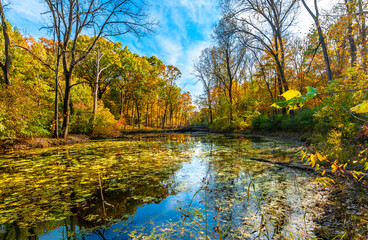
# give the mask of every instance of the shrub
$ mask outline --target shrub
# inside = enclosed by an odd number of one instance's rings
[[[24,83],[18,83],[18,84],[8,87],[1,85],[0,90],[0,137],[3,138],[32,137],[45,136],[50,134],[53,109],[48,103],[47,95],[40,93],[37,85]]]
[[[100,105],[97,111],[95,120],[93,122],[93,129],[92,136],[95,137],[111,137],[118,136],[123,128],[126,122],[122,119],[116,121],[114,115],[110,112],[108,108],[105,108],[101,106]]]

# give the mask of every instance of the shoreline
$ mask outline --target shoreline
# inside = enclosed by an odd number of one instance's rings
[[[115,137],[95,137],[81,134],[71,135],[66,139],[62,138],[43,137],[29,138],[8,139],[0,140],[0,153],[5,154],[9,152],[21,150],[28,150],[32,149],[54,147],[59,146],[70,145],[87,142],[91,140],[119,139],[125,139],[129,135],[149,134],[170,133],[186,133],[191,134],[197,131],[193,131],[189,128],[180,128],[178,129],[137,129],[122,131],[120,135]],[[239,134],[248,137],[264,137],[281,140],[297,142],[303,144],[312,136],[306,137],[304,133],[273,132],[260,132],[256,131],[252,132],[238,131],[209,131],[205,133],[229,134],[231,135],[235,134]]]

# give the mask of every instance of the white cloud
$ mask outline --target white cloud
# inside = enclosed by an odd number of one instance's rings
[[[160,55],[163,56],[162,60],[167,64],[173,65],[177,66],[180,59],[183,54],[183,47],[181,43],[180,39],[177,39],[166,36],[157,36],[156,38],[156,42],[158,43],[160,51]]]
[[[46,8],[44,3],[43,5],[39,0],[12,0],[10,3],[9,8],[10,6],[10,11],[14,13],[17,17],[21,17],[29,20],[33,22],[38,21],[42,21],[41,13],[46,12]]]
[[[194,95],[198,95],[202,90],[201,85],[197,83],[193,73],[193,61],[197,59],[201,52],[201,50],[210,45],[210,35],[213,25],[219,18],[219,13],[216,6],[217,2],[209,0],[179,0],[175,1],[157,0],[149,0],[149,16],[160,21],[160,26],[156,31],[156,35],[146,37],[138,40],[134,36],[128,35],[113,38],[120,41],[125,45],[133,52],[142,55],[150,56],[155,55],[166,64],[177,66],[182,72],[182,78],[178,84],[185,91],[189,91]],[[11,5],[7,13],[8,20],[15,26],[22,31],[35,37],[47,36],[45,31],[40,32],[39,29],[46,24],[43,19],[47,17],[46,15],[42,16],[41,13],[46,12],[46,5],[39,0],[11,0]]]

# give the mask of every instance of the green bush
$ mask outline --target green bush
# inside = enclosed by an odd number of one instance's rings
[[[312,131],[314,127],[314,116],[315,110],[311,109],[306,109],[295,113],[294,118],[289,115],[278,114],[273,117],[272,116],[260,115],[252,120],[252,129],[260,131],[280,131],[295,132],[299,132]]]

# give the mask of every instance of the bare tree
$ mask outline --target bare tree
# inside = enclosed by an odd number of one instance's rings
[[[315,13],[313,13],[313,12],[306,3],[305,0],[301,0],[304,6],[312,18],[315,23],[317,30],[319,38],[319,41],[321,44],[322,49],[324,58],[325,66],[326,70],[327,78],[329,82],[332,81],[332,75],[328,53],[326,43],[322,29],[320,25],[319,12],[318,6],[317,4],[317,0],[314,0]]]
[[[70,102],[73,72],[76,66],[86,58],[93,49],[100,37],[105,37],[121,35],[129,33],[133,33],[138,36],[141,36],[152,31],[154,23],[150,21],[145,10],[146,6],[143,0],[106,0],[102,1],[96,0],[85,1],[81,0],[44,0],[48,7],[51,23],[50,27],[55,30],[57,41],[60,46],[63,69],[63,76],[65,81],[63,114],[63,136],[65,139],[68,135],[70,112]],[[95,39],[87,46],[82,48],[78,43],[78,39],[82,33],[95,33]]]
[[[0,66],[2,69],[3,73],[4,81],[7,86],[10,86],[11,84],[9,74],[11,62],[10,51],[10,41],[8,32],[6,19],[5,17],[3,5],[3,1],[0,0],[0,14],[2,29],[4,40],[4,62],[1,62],[0,60]]]
[[[213,110],[212,108],[213,102],[211,94],[211,91],[214,87],[215,83],[214,81],[213,70],[211,67],[211,51],[209,48],[205,48],[207,49],[202,50],[199,60],[196,62],[194,64],[195,75],[197,78],[202,84],[204,88],[206,97],[206,104],[208,108],[209,112],[210,122],[212,125],[213,121]]]
[[[218,46],[212,50],[211,55],[212,53],[213,68],[213,72],[217,82],[223,87],[225,91],[225,95],[228,97],[230,106],[230,122],[233,118],[233,86],[235,82],[240,80],[243,69],[245,65],[245,61],[246,51],[245,45],[239,42],[234,30],[235,25],[234,24],[233,19],[226,15],[223,19],[221,19],[215,30],[214,38]]]
[[[297,0],[226,0],[224,4],[231,15],[237,21],[237,31],[241,37],[239,38],[247,39],[246,47],[261,51],[265,51],[272,56],[276,66],[278,81],[278,86],[280,94],[288,90],[288,86],[285,74],[285,50],[286,52],[285,40],[287,36],[288,30],[293,24],[296,18]]]

